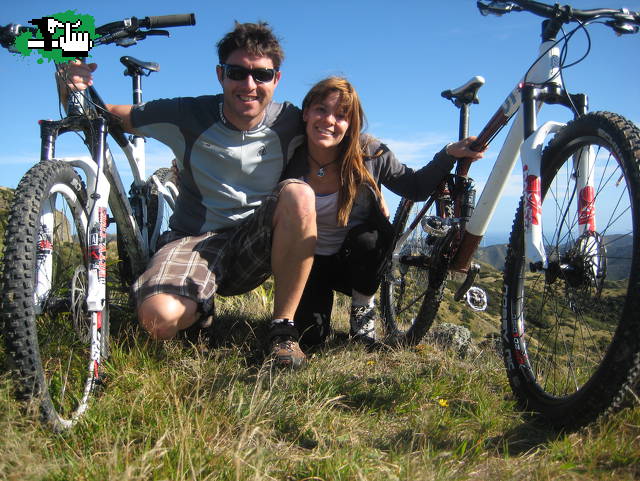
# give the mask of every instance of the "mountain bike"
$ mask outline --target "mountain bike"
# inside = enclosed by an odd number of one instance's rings
[[[71,427],[87,409],[93,392],[102,381],[103,361],[108,353],[109,331],[109,301],[113,293],[111,279],[119,275],[111,273],[113,242],[109,242],[109,226],[115,223],[120,277],[125,287],[143,271],[165,225],[166,213],[172,210],[177,193],[176,180],[171,169],[165,167],[146,179],[144,139],[137,136],[126,136],[118,119],[110,115],[96,90],[91,86],[87,91],[70,91],[66,114],[62,120],[41,120],[41,158],[22,178],[16,190],[7,225],[1,285],[0,316],[6,353],[16,380],[17,394],[38,408],[41,418],[57,432]],[[94,47],[112,44],[128,47],[149,36],[170,35],[161,28],[195,25],[193,13],[139,18],[134,17],[97,27]],[[159,70],[159,64],[124,55],[120,60],[125,67],[125,75],[132,78],[133,104],[142,103],[141,78]],[[91,155],[63,159],[55,154],[58,136],[71,131],[81,136]],[[133,174],[133,184],[127,194],[107,142],[107,134],[112,137],[127,158]],[[0,28],[0,42],[4,48],[15,51],[15,41],[22,34],[36,35],[36,28],[12,24]]]
[[[457,301],[468,295],[471,307],[487,304],[480,289],[469,290],[478,275],[479,265],[472,261],[520,152],[524,186],[511,231],[504,269],[501,330],[504,359],[510,385],[521,407],[534,412],[553,425],[568,428],[582,425],[621,405],[625,395],[640,378],[640,130],[631,122],[612,112],[587,112],[587,97],[583,94],[571,94],[564,88],[563,71],[567,67],[566,48],[573,35],[595,22],[604,24],[620,35],[639,32],[640,13],[603,8],[586,10],[525,0],[478,2],[480,13],[501,15],[521,10],[543,17],[540,51],[524,76],[476,138],[474,149],[484,150],[510,120],[512,124],[477,203],[473,180],[468,175],[471,162],[459,161],[454,174],[449,175],[424,204],[402,199],[394,216],[395,239],[388,253],[381,293],[384,325],[390,341],[416,345],[434,322],[450,274],[462,277],[453,297]],[[485,80],[476,76],[461,87],[441,92],[460,109],[460,138],[468,136],[469,107],[478,101],[477,95]],[[574,119],[566,124],[550,121],[538,126],[539,111],[544,104],[557,104],[571,109]]]

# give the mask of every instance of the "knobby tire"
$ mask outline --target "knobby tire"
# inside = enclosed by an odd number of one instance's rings
[[[543,152],[542,165],[543,226],[545,250],[550,263],[559,266],[557,273],[531,272],[524,252],[523,209],[521,204],[515,218],[505,265],[502,334],[506,367],[511,387],[522,409],[537,413],[541,419],[558,428],[573,429],[588,424],[603,414],[619,408],[640,377],[640,167],[640,133],[634,124],[618,115],[606,112],[594,112],[570,122],[556,135]],[[572,155],[586,146],[593,146],[596,153],[595,182],[596,234],[578,235],[577,193],[572,175]]]
[[[86,408],[102,372],[102,363],[90,364],[90,316],[86,307],[86,233],[83,225],[86,221],[86,193],[81,179],[69,165],[58,161],[42,161],[31,168],[22,179],[16,189],[6,231],[0,303],[2,330],[8,360],[15,375],[17,395],[39,410],[41,418],[55,430],[60,431],[73,425]],[[108,349],[108,312],[105,306],[98,334],[100,338],[100,352],[105,356]],[[50,287],[47,293],[36,287],[46,281]],[[50,261],[50,269],[42,268]]]

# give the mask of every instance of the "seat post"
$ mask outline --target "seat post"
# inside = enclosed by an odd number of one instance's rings
[[[132,77],[132,88],[133,104],[136,105],[142,103],[142,86],[141,75],[139,71],[135,70],[128,69],[124,74]]]
[[[459,122],[459,140],[465,139],[468,135],[469,129],[469,116],[470,108],[469,110],[470,103],[463,103],[460,105]]]

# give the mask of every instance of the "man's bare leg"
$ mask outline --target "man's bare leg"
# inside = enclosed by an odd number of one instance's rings
[[[272,263],[275,285],[273,319],[293,319],[312,265],[317,233],[315,214],[315,196],[309,185],[298,183],[291,183],[284,187],[279,197],[273,220]],[[190,299],[180,296],[161,293],[145,299],[138,309],[138,317],[141,324],[154,339],[163,340],[172,339],[178,332],[191,326],[198,320],[197,303]]]
[[[297,341],[299,336],[293,325],[293,319],[312,266],[317,234],[315,211],[315,196],[311,188],[305,184],[293,183],[287,185],[281,192],[274,215],[273,226],[272,252],[271,256],[275,287],[273,319],[270,332],[271,356],[277,366],[299,368],[305,363],[306,358]]]
[[[280,194],[273,221],[273,234],[271,260],[275,286],[273,319],[293,319],[312,266],[317,234],[315,211],[315,196],[312,190],[308,185],[299,183],[291,183],[284,187]]]

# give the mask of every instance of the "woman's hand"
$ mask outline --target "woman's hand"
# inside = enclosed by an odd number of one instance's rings
[[[466,159],[472,161],[478,160],[483,157],[484,150],[478,152],[473,150],[470,148],[473,143],[476,139],[475,135],[456,142],[447,145],[445,152],[449,155],[458,159]]]

